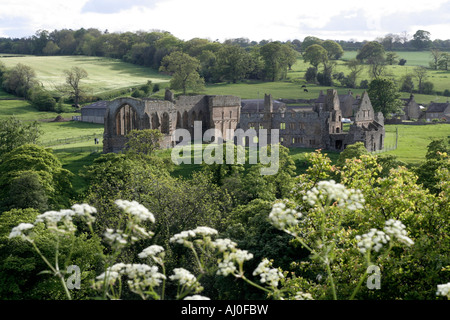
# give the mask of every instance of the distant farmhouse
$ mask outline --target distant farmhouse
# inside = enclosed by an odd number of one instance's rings
[[[445,121],[450,121],[450,102],[448,101],[445,103],[438,103],[432,102],[428,107],[425,113],[425,117],[427,121],[431,121],[435,119],[441,120],[445,119]]]
[[[134,129],[159,129],[163,135],[162,148],[174,147],[178,141],[173,141],[173,134],[176,129],[183,128],[194,134],[194,121],[202,121],[202,133],[209,129],[216,129],[225,134],[227,129],[235,130],[240,128],[244,130],[253,129],[258,133],[260,129],[279,129],[280,144],[289,147],[316,148],[341,151],[348,145],[358,142],[363,142],[369,152],[383,149],[385,136],[384,119],[381,113],[375,114],[367,92],[355,100],[351,96],[339,97],[336,90],[328,90],[326,94],[321,93],[318,99],[307,105],[295,107],[288,106],[284,103],[273,99],[271,95],[265,95],[264,100],[243,100],[235,96],[217,96],[213,95],[181,96],[176,99],[170,90],[166,90],[165,100],[121,98],[108,102],[105,110],[103,103],[89,108],[85,114],[85,118],[97,121],[104,110],[104,136],[103,147],[105,153],[122,151],[125,145],[127,133]],[[343,117],[351,115],[354,121],[346,133],[343,129]],[[222,136],[225,141],[234,137]]]

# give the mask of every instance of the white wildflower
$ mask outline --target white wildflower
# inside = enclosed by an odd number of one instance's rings
[[[210,300],[210,298],[203,296],[198,295],[194,295],[192,296],[188,296],[183,299],[184,300]]]
[[[142,291],[149,287],[159,286],[166,277],[158,271],[158,267],[154,266],[149,266],[145,264],[127,264],[123,270],[122,273],[126,275],[131,280],[127,283],[133,291]]]
[[[254,271],[253,274],[255,276],[259,275],[260,277],[260,282],[263,283],[267,283],[269,286],[276,287],[278,286],[278,283],[283,276],[283,275],[279,270],[274,268],[269,268],[273,265],[272,264],[268,259],[263,259],[262,261]]]
[[[384,231],[394,239],[396,239],[401,243],[406,244],[404,245],[410,246],[414,244],[414,241],[407,236],[407,233],[405,225],[399,221],[397,220],[391,219],[387,221],[386,221],[384,229]]]
[[[128,243],[127,241],[128,235],[124,234],[121,230],[116,230],[108,228],[105,232],[104,235],[105,240],[112,246],[118,247],[119,248],[123,247]]]
[[[37,216],[34,224],[40,223],[44,223],[46,225],[47,229],[53,232],[64,233],[62,234],[69,233],[73,233],[76,229],[72,221],[72,217],[76,215],[75,211],[68,209],[64,209],[59,211],[48,211],[44,213]]]
[[[252,259],[254,255],[245,250],[238,249],[231,252],[225,252],[223,261],[219,261],[217,274],[220,275],[226,276],[230,274],[234,274],[237,269],[235,264],[237,263],[240,266],[242,266],[244,262]]]
[[[300,222],[298,219],[302,217],[301,213],[300,213],[293,209],[286,208],[286,205],[282,202],[278,202],[273,205],[271,213],[269,214],[269,218],[272,224],[277,228],[283,230],[296,225]]]
[[[97,213],[97,209],[87,204],[76,204],[71,207],[75,214],[79,216],[85,217],[87,222],[90,223],[94,222],[95,221],[95,217],[94,219],[93,214]]]
[[[224,251],[230,250],[236,248],[237,244],[229,239],[215,239],[217,240],[213,241],[212,245],[221,252],[226,252]]]
[[[356,236],[356,240],[358,240],[358,245],[359,251],[364,254],[369,251],[373,249],[376,253],[382,248],[383,244],[387,244],[390,240],[390,236],[383,232],[373,228],[367,233],[360,236]]]
[[[297,292],[294,299],[297,300],[314,300],[311,294],[310,293],[298,292]]]
[[[214,229],[209,227],[197,227],[196,229],[184,231],[175,235],[171,237],[169,241],[173,243],[177,243],[181,244],[188,245],[191,243],[188,239],[193,238],[200,236],[204,238],[205,237],[209,236],[216,235],[218,234],[217,230]]]
[[[217,275],[227,276],[230,274],[235,274],[233,273],[237,270],[235,265],[233,261],[229,257],[224,258],[224,260],[219,262],[218,264],[218,268]]]
[[[436,295],[440,296],[444,296],[450,299],[450,282],[446,284],[442,284],[437,286],[437,290]]]
[[[33,224],[29,223],[20,223],[20,224],[12,229],[10,234],[9,237],[10,239],[16,237],[20,237],[25,240],[27,240],[28,239],[26,235],[23,232],[33,228],[34,226]]]
[[[200,226],[202,227],[197,227],[196,229],[192,230],[195,234],[196,236],[200,236],[199,235],[204,237],[205,236],[217,235],[218,234],[217,230],[214,229],[209,227],[204,227]]]
[[[170,279],[179,283],[180,285],[185,286],[195,291],[195,292],[199,292],[203,290],[203,288],[197,280],[195,276],[187,270],[183,268],[175,268],[173,271],[174,274],[170,276]]]
[[[191,230],[187,230],[189,231],[182,231],[181,233],[175,234],[175,235],[171,237],[169,241],[173,243],[186,244],[188,238],[193,237],[195,237],[195,233]]]
[[[308,191],[303,198],[309,205],[313,206],[317,204],[324,204],[328,201],[329,202],[333,201],[336,202],[338,207],[342,207],[351,210],[362,209],[365,201],[363,196],[360,190],[351,189],[347,189],[344,185],[337,183],[333,180],[328,181],[320,181],[317,186]]]
[[[148,220],[154,223],[155,221],[154,215],[146,208],[142,205],[135,201],[120,200],[116,200],[115,203],[118,207],[127,213],[128,213],[132,215],[139,221],[144,221]]]
[[[157,245],[153,245],[146,248],[140,253],[139,253],[138,257],[144,259],[144,258],[153,257],[163,252],[164,252],[165,249],[161,246]]]

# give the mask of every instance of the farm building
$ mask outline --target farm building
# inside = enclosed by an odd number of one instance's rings
[[[430,121],[434,119],[438,119],[440,120],[445,119],[446,121],[450,121],[450,104],[448,101],[445,103],[438,103],[432,102],[428,107],[425,114],[427,121]]]
[[[104,124],[104,120],[106,112],[108,108],[109,101],[98,101],[96,102],[86,106],[82,107],[81,112],[81,120],[82,122],[86,122]]]
[[[403,104],[403,109],[404,115],[401,116],[402,120],[406,120],[419,119],[421,116],[421,106],[415,101],[414,96],[412,93],[409,98],[403,99],[401,99],[401,100]]]

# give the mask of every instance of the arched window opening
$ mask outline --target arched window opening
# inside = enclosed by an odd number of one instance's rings
[[[119,135],[123,136],[128,134],[131,130],[137,129],[137,114],[135,110],[130,105],[126,104],[119,108],[119,109],[117,113],[116,114],[116,134]]]
[[[169,134],[170,132],[170,121],[169,114],[166,112],[165,111],[162,117],[161,129],[161,133],[165,134]]]

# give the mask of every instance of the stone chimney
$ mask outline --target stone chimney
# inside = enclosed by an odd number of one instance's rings
[[[165,95],[164,100],[172,102],[174,101],[174,93],[168,88],[166,88],[165,93]]]
[[[272,113],[273,111],[273,99],[271,94],[265,94],[264,103],[264,112],[268,113]]]

